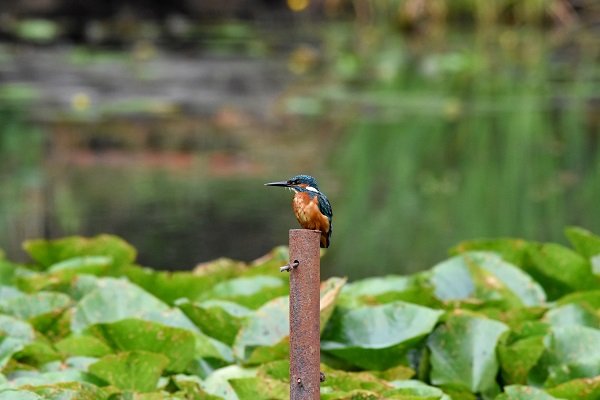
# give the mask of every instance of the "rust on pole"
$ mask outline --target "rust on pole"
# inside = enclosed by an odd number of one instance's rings
[[[290,320],[290,400],[320,400],[320,239],[321,231],[302,229],[293,229],[289,231],[290,279],[290,304],[289,308]]]

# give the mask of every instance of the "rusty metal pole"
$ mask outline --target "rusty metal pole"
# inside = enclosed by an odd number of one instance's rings
[[[289,244],[290,266],[298,265],[290,270],[290,304],[289,308],[290,320],[290,400],[320,400],[320,231],[301,229],[291,229],[289,233]]]

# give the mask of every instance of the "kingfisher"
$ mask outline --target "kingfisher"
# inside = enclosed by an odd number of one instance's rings
[[[319,189],[316,179],[308,175],[297,175],[285,181],[266,183],[265,186],[272,186],[287,187],[295,193],[292,202],[292,208],[297,219],[302,228],[321,231],[320,244],[320,248],[328,248],[330,244],[330,239],[332,232],[332,208],[328,199]]]

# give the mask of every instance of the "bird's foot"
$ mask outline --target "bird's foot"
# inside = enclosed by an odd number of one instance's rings
[[[299,263],[298,259],[293,261],[288,264],[281,267],[280,268],[280,272],[288,271],[288,272],[292,269],[298,267]]]

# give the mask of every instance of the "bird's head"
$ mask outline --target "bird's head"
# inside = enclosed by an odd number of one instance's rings
[[[311,176],[307,175],[298,175],[293,177],[286,181],[266,183],[265,186],[275,186],[286,187],[291,189],[297,191],[304,189],[305,190],[317,192],[319,191],[318,186],[316,179]]]

